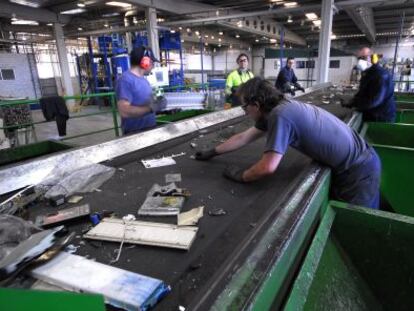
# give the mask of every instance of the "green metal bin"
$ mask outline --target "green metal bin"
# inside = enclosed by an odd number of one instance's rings
[[[57,141],[53,141],[49,140],[31,144],[20,146],[19,147],[0,150],[0,165],[9,164],[24,160],[30,159],[44,155],[69,149],[74,147],[68,144]]]
[[[396,123],[413,124],[414,124],[414,106],[413,104],[413,109],[401,109],[397,111],[396,116]]]
[[[367,122],[364,126],[361,133],[366,139],[370,143],[375,144],[395,146],[402,147],[410,148],[414,148],[414,125],[408,124],[395,124],[391,123],[371,122]]]
[[[412,259],[414,255],[414,218],[355,206],[350,207],[343,203],[331,201],[318,229],[284,306],[284,310],[414,310],[414,263]]]

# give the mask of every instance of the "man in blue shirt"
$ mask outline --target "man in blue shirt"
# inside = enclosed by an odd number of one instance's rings
[[[130,56],[131,69],[124,73],[118,80],[116,86],[116,93],[118,110],[122,120],[121,123],[122,130],[124,135],[135,133],[147,129],[151,128],[156,126],[156,122],[155,113],[165,108],[165,102],[153,101],[152,87],[144,76],[150,73],[153,67],[153,62],[158,61],[155,57],[151,49],[147,47],[142,46],[132,49]]]
[[[379,191],[381,164],[376,152],[352,129],[332,114],[318,107],[291,100],[285,100],[282,94],[267,81],[260,78],[255,78],[243,84],[238,92],[239,96],[247,115],[257,122],[255,126],[233,136],[225,142],[210,150],[196,152],[196,160],[207,160],[218,155],[236,150],[266,134],[267,139],[263,155],[259,161],[246,170],[233,166],[228,166],[224,172],[226,177],[239,182],[251,182],[274,173],[287,150],[291,146],[332,169],[332,181],[331,194],[332,198],[354,204],[374,208],[379,208]]]
[[[357,67],[362,71],[362,75],[358,92],[353,98],[349,104],[345,104],[345,106],[354,107],[363,114],[363,121],[382,122],[395,122],[396,112],[396,106],[394,96],[394,83],[391,74],[385,69],[378,64],[377,56],[374,53],[372,56],[368,55],[359,56]],[[367,47],[361,50],[367,50]]]
[[[303,92],[305,91],[303,87],[297,82],[298,80],[295,74],[293,69],[294,63],[295,62],[293,57],[288,57],[287,60],[286,66],[280,70],[276,81],[275,86],[278,89],[283,93],[291,93],[294,97],[295,93],[295,90],[300,90]]]

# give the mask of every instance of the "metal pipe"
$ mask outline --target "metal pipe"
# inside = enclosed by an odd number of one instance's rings
[[[272,15],[282,15],[296,12],[313,11],[320,10],[321,6],[322,5],[319,4],[315,5],[300,6],[291,8],[281,8],[268,10],[264,10],[251,12],[246,12],[219,16],[199,18],[194,19],[182,20],[181,19],[176,21],[166,22],[162,23],[163,26],[170,26],[190,24],[197,23],[209,23],[213,22],[214,23],[218,21],[233,19],[238,19],[248,17],[252,17]]]
[[[396,39],[396,44],[394,54],[393,64],[392,75],[391,73],[392,79],[394,78],[394,74],[396,65],[396,60],[399,46],[399,42],[401,38],[404,24],[405,15],[405,11],[404,10],[401,16],[400,23],[400,29],[399,34]]]

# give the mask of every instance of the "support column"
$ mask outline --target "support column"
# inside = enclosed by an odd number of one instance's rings
[[[321,83],[328,82],[328,75],[330,59],[331,35],[332,30],[333,8],[334,0],[322,0],[321,21],[321,29],[319,38],[318,59],[319,67],[317,83]]]
[[[71,96],[74,95],[73,87],[69,69],[69,64],[67,54],[67,50],[64,41],[63,29],[61,24],[55,23],[53,27],[54,36],[56,41],[56,47],[58,55],[60,68],[61,78],[63,89],[63,95]],[[76,103],[72,100],[67,101],[68,108],[70,108]]]
[[[160,57],[159,38],[158,34],[157,19],[156,9],[155,8],[147,7],[145,11],[147,22],[147,31],[149,46],[153,51],[155,56],[159,59]]]

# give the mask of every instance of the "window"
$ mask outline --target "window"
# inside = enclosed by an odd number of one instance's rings
[[[14,71],[13,69],[3,69],[2,68],[1,73],[2,80],[15,80],[15,76]]]
[[[331,60],[330,63],[329,68],[340,68],[340,60]]]
[[[313,60],[309,61],[306,61],[306,68],[315,68],[315,61]]]
[[[304,61],[296,61],[295,67],[299,69],[304,68],[306,68],[306,62]]]

